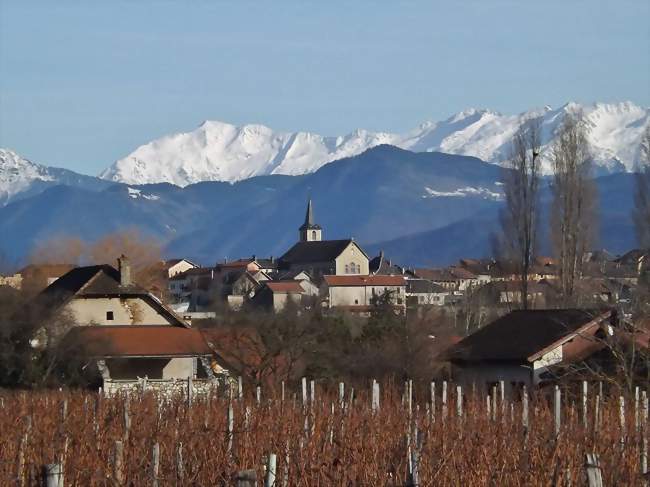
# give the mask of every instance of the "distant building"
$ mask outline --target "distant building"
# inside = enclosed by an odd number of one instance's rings
[[[365,275],[354,276],[350,275],[325,275],[323,281],[321,294],[324,298],[325,305],[330,308],[337,308],[357,312],[368,312],[370,308],[380,296],[387,294],[396,310],[403,312],[406,306],[406,281],[403,276]]]
[[[435,283],[424,279],[408,279],[406,282],[406,288],[405,293],[407,306],[444,306],[446,303],[446,298],[450,295],[450,291]]]
[[[190,269],[196,268],[200,267],[198,265],[186,259],[171,259],[163,262],[163,266],[167,273],[168,278],[171,278],[177,275]]]
[[[278,268],[280,272],[293,271],[305,271],[318,282],[325,275],[369,275],[369,259],[367,255],[359,245],[351,239],[343,240],[322,240],[322,228],[314,223],[311,199],[308,204],[305,221],[300,228],[300,241],[293,246],[279,259]]]
[[[30,264],[17,272],[12,278],[12,282],[19,285],[18,289],[35,293],[41,291],[71,270],[76,266],[69,264]]]

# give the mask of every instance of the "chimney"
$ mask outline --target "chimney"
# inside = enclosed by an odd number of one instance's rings
[[[131,272],[131,267],[128,259],[123,253],[118,259],[118,268],[120,275],[120,286],[127,287],[132,285]]]

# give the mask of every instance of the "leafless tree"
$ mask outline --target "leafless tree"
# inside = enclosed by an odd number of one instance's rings
[[[530,269],[534,259],[537,245],[537,239],[539,204],[538,192],[540,177],[541,132],[541,122],[538,117],[524,122],[515,135],[512,141],[510,163],[503,176],[505,199],[505,206],[501,213],[500,218],[502,230],[501,247],[505,258],[514,264],[514,268],[519,278],[521,297],[520,303],[523,309],[527,309],[529,305],[527,300]]]
[[[650,248],[650,124],[645,129],[641,144],[641,155],[638,170],[636,177],[635,205],[633,215],[637,237],[638,244],[643,248]]]
[[[584,126],[579,119],[567,114],[558,134],[552,153],[554,176],[552,187],[553,197],[551,220],[551,236],[558,263],[561,305],[566,306],[575,305],[576,284],[580,277],[583,258],[584,254],[592,244],[595,236],[596,220],[595,204],[596,200],[596,189],[590,174],[591,159]]]

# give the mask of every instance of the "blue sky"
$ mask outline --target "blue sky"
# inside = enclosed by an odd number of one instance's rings
[[[309,130],[328,135],[341,134],[359,127],[375,130],[405,131],[425,120],[438,120],[469,107],[484,107],[510,114],[548,104],[556,107],[570,100],[582,102],[627,100],[650,106],[650,3],[646,0],[625,1],[567,0],[523,1],[480,0],[446,1],[329,1],[221,2],[212,0],[48,1],[0,0],[0,147],[11,148],[37,162],[93,175],[147,141],[171,132],[192,130],[207,118],[235,123],[263,123],[279,130]]]

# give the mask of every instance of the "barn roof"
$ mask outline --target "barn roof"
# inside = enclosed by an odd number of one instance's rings
[[[81,326],[72,328],[65,337],[66,342],[75,344],[80,346],[87,355],[94,357],[156,357],[179,356],[204,356],[212,353],[200,330],[176,327],[165,325],[126,325],[122,326]]]

